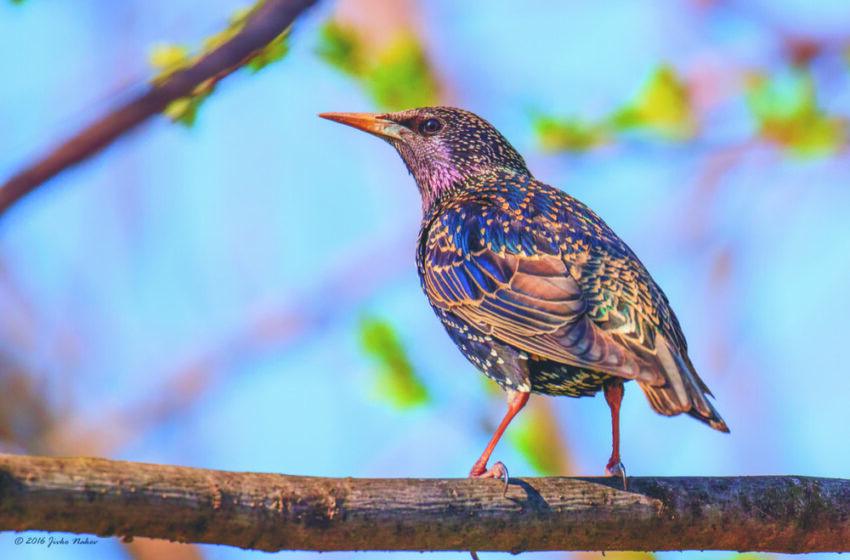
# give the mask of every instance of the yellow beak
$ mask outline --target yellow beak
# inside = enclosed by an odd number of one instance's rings
[[[400,132],[405,128],[397,123],[386,118],[386,114],[382,113],[336,113],[335,112],[318,114],[319,117],[341,123],[367,132],[383,138],[392,138],[401,140]]]

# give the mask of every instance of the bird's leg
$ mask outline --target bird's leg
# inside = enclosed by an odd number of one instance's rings
[[[626,475],[625,468],[620,458],[619,449],[619,417],[621,403],[624,395],[624,386],[622,381],[618,379],[610,382],[606,382],[603,387],[606,400],[611,410],[613,443],[612,444],[612,454],[606,466],[606,474],[613,476],[621,476],[623,480],[624,490],[626,489]]]
[[[472,468],[469,474],[469,478],[505,478],[505,485],[507,491],[508,473],[506,467],[500,462],[495,463],[489,470],[486,465],[496,445],[500,439],[503,433],[511,421],[516,415],[526,404],[529,398],[529,392],[525,391],[521,391],[507,390],[508,402],[508,410],[485,450],[481,456]]]

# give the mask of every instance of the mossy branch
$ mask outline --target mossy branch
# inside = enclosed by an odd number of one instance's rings
[[[496,551],[566,550],[727,550],[783,552],[850,551],[850,480],[789,476],[711,478],[629,477],[629,491],[622,491],[620,479],[587,477],[513,478],[504,497],[500,481],[456,479],[343,479],[231,472],[85,458],[50,458],[0,454],[0,531],[44,530],[112,536],[143,536],[184,542],[213,543],[263,550],[463,550]]]
[[[21,171],[0,186],[0,217],[4,214],[14,203],[63,170],[82,161],[98,152],[126,133],[152,116],[161,112],[172,102],[192,94],[198,86],[211,80],[216,82],[251,61],[253,55],[260,51],[277,38],[289,27],[300,13],[313,4],[316,0],[267,0],[255,9],[242,29],[230,39],[216,48],[187,68],[176,71],[166,79],[155,84],[143,94],[104,116],[30,166]]]

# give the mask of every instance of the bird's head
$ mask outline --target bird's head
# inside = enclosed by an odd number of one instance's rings
[[[416,181],[422,196],[425,213],[431,205],[447,193],[460,189],[469,178],[501,169],[505,169],[520,173],[529,173],[522,157],[498,131],[485,120],[466,110],[448,107],[424,107],[393,113],[325,113],[318,116],[363,130],[386,140],[396,148]]]

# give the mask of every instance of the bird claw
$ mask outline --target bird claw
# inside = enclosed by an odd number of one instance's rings
[[[624,490],[628,489],[627,488],[626,479],[626,470],[624,464],[620,461],[614,463],[609,463],[606,467],[606,474],[610,476],[618,476],[622,477]]]
[[[503,497],[506,496],[510,479],[507,467],[500,460],[487,470],[486,464],[475,463],[469,474],[469,478],[499,478],[504,479]],[[473,560],[479,560],[479,558],[476,551],[470,550],[470,554]]]
[[[499,478],[504,480],[504,484],[503,497],[506,496],[510,479],[507,467],[500,460],[487,470],[485,465],[480,466],[476,464],[470,472],[469,474],[469,478]]]

